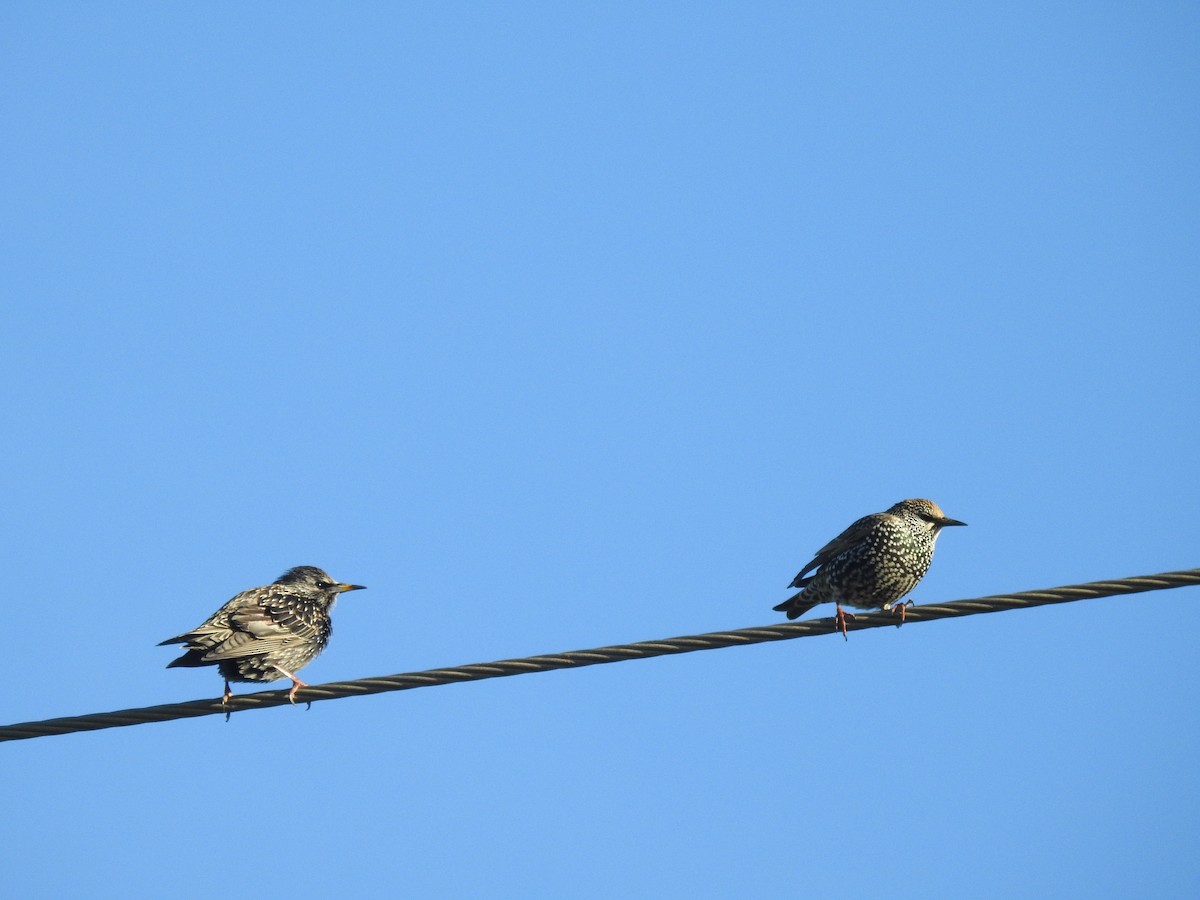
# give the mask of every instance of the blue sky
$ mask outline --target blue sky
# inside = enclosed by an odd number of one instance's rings
[[[217,696],[221,680],[210,670],[170,670],[160,640],[197,624],[233,594],[303,563],[370,587],[339,603],[331,648],[302,674],[314,683],[769,623],[799,566],[850,521],[910,496],[930,497],[971,526],[946,533],[916,603],[1196,567],[1197,475],[1200,13],[1190,4],[516,4],[10,4],[0,15],[0,163],[3,167],[3,551],[12,586],[1,641],[5,723]],[[1200,888],[1193,588],[1023,612],[432,689],[4,745],[6,885],[16,896],[352,896],[1193,897]]]

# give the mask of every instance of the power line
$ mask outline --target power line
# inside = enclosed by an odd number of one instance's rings
[[[296,696],[298,702],[311,702],[562,669],[828,634],[838,631],[833,617],[560,653],[317,685],[301,689]],[[1195,585],[1200,585],[1200,568],[1158,574],[913,607],[908,608],[904,624],[914,624],[942,619]],[[0,741],[10,741],[285,705],[289,702],[286,689],[234,696],[226,708],[218,698],[79,716],[58,718],[0,727]],[[889,614],[866,614],[850,620],[847,630],[854,631],[896,625],[896,619]]]

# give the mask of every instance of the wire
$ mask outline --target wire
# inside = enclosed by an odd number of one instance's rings
[[[571,668],[835,633],[835,620],[833,617],[560,653],[310,686],[297,691],[296,700],[307,703],[348,697]],[[1200,585],[1200,568],[1157,574],[907,608],[905,625],[1052,604],[1195,585]],[[234,696],[226,707],[218,698],[0,726],[0,741],[10,741],[279,706],[289,703],[285,689]],[[896,625],[896,617],[886,614],[859,615],[849,621],[848,630],[854,631]]]

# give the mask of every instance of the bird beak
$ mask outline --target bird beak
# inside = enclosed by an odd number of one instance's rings
[[[336,588],[339,593],[357,590],[365,589],[365,586],[359,585],[339,583]]]
[[[966,526],[967,523],[954,519],[946,517],[944,517],[937,521],[940,526]]]

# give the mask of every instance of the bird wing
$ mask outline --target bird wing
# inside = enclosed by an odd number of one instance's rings
[[[275,651],[287,646],[291,641],[288,637],[266,638],[258,638],[246,632],[235,632],[219,645],[203,654],[202,658],[206,663],[254,656]]]
[[[202,659],[210,662],[247,657],[277,650],[294,641],[297,636],[294,631],[280,627],[272,614],[271,597],[258,596],[254,603],[241,606],[229,612],[226,618],[228,627],[219,643],[211,643],[201,649],[206,650]]]
[[[846,551],[864,541],[887,513],[877,513],[860,518],[817,552],[813,560],[800,571],[789,587],[803,587],[809,580],[805,578],[807,574],[828,563]]]
[[[225,640],[204,654],[205,662],[232,659],[273,652],[294,643],[320,640],[322,630],[319,622],[307,616],[290,600],[275,593],[271,593],[252,604],[235,610],[227,617],[231,631]]]
[[[191,631],[176,636],[160,642],[158,646],[162,646],[174,644],[185,644],[190,649],[206,649],[222,642],[230,633],[227,627],[206,623]]]
[[[159,646],[171,644],[185,644],[191,650],[207,651],[221,644],[232,635],[231,617],[240,611],[257,605],[263,589],[257,588],[242,592],[232,598],[197,628],[161,642]]]
[[[293,639],[308,641],[320,639],[323,632],[327,635],[331,626],[326,615],[322,615],[318,618],[313,616],[311,607],[298,607],[291,603],[269,605],[267,609],[276,631],[284,631]]]
[[[233,598],[196,629],[162,643],[184,643],[188,649],[201,653],[203,662],[214,662],[270,653],[296,642],[323,641],[328,639],[330,628],[326,617],[313,614],[312,610],[275,584],[245,591]]]
[[[259,639],[286,636],[279,628],[272,613],[271,598],[267,597],[254,605],[237,610],[230,615],[229,620],[231,628],[248,635],[254,639]]]

